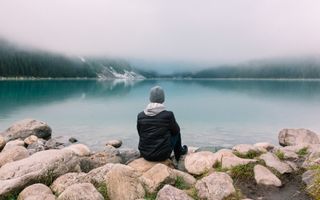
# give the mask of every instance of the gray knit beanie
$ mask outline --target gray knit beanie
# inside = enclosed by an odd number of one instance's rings
[[[160,86],[156,86],[152,88],[151,88],[150,92],[150,96],[149,99],[151,103],[160,103],[162,104],[165,100],[165,96],[164,91]]]

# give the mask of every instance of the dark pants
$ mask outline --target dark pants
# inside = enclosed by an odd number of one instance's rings
[[[182,148],[183,150],[181,143],[181,134],[179,133],[176,134],[171,136],[171,146],[174,152],[175,157],[178,161],[179,159],[182,154]]]

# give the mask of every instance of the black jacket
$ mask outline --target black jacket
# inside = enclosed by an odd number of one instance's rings
[[[139,113],[137,119],[137,128],[139,135],[139,149],[141,156],[150,161],[162,161],[170,157],[172,150],[171,140],[171,136],[180,132],[180,128],[175,119],[173,112],[169,111],[163,111],[155,116],[148,116],[143,112]]]

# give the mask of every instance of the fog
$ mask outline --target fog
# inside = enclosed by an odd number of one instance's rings
[[[213,63],[234,62],[277,56],[320,54],[320,1],[316,0],[219,0],[204,0],[198,1],[172,0],[55,0],[0,0],[0,37],[25,45],[57,52],[80,55],[102,55],[133,59],[155,61],[173,61]]]

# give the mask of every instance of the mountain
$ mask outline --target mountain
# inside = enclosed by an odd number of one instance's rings
[[[0,77],[23,77],[46,78],[88,78],[111,79],[141,79],[146,78],[137,70],[132,68],[129,63],[123,60],[117,59],[101,58],[68,56],[36,50],[17,46],[4,40],[0,40]]]
[[[320,57],[316,56],[308,56],[304,57],[300,57],[282,58],[271,59],[257,60],[239,64],[235,65],[226,65],[214,67],[202,70],[193,73],[189,73],[179,74],[183,77],[200,78],[255,78],[259,79],[264,78],[266,79],[271,78],[282,79],[280,78],[289,79],[315,79],[320,78]]]

